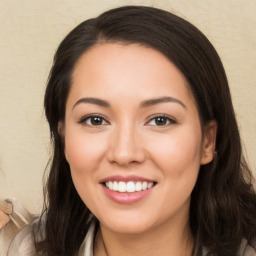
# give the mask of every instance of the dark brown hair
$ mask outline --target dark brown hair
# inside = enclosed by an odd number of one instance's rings
[[[192,194],[190,214],[190,226],[195,240],[194,255],[201,255],[203,246],[207,247],[210,255],[235,256],[243,237],[252,245],[256,236],[256,197],[252,182],[252,176],[242,155],[240,138],[227,80],[221,61],[213,46],[203,34],[190,23],[175,15],[165,11],[151,7],[133,6],[126,6],[105,12],[95,19],[86,20],[69,33],[60,45],[56,52],[45,95],[45,113],[49,123],[54,152],[52,158],[49,176],[47,181],[45,210],[46,222],[44,226],[45,232],[45,240],[37,244],[37,249],[47,255],[77,255],[78,251],[90,225],[90,212],[79,196],[72,181],[69,166],[65,158],[62,139],[58,131],[58,121],[65,121],[65,106],[72,80],[72,74],[78,60],[83,53],[98,43],[105,42],[120,42],[128,44],[140,44],[157,50],[165,55],[183,74],[187,81],[197,103],[202,126],[211,120],[216,120],[218,124],[218,130],[216,144],[217,155],[211,163],[201,166],[198,179]]]

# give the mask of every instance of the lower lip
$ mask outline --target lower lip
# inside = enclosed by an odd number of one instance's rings
[[[121,204],[132,204],[140,201],[146,197],[151,193],[154,186],[148,189],[142,191],[136,192],[130,192],[132,193],[124,192],[120,193],[122,192],[113,191],[107,188],[106,186],[102,185],[104,191],[109,198],[115,202]]]

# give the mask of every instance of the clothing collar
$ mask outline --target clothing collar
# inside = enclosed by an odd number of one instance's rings
[[[80,248],[78,256],[94,256],[93,254],[94,242],[94,238],[96,234],[97,230],[96,229],[96,221],[92,221],[89,228],[85,238]],[[255,253],[256,253],[254,249],[252,247],[248,246],[247,241],[246,239],[243,239],[241,243],[239,251],[238,256],[247,256],[245,255],[251,256],[256,255]],[[208,250],[204,247],[203,246],[202,255],[202,256],[206,256],[208,252]]]

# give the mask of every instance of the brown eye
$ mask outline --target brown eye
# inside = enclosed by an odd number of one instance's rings
[[[80,122],[80,123],[85,124],[91,126],[95,126],[106,125],[107,123],[105,119],[103,117],[99,116],[94,116],[90,115],[92,116],[87,116],[83,118]]]
[[[159,126],[166,125],[168,123],[168,119],[165,117],[159,117],[155,118],[155,124]]]
[[[103,123],[103,118],[99,117],[91,117],[90,119],[90,123],[93,125],[102,125]]]
[[[148,123],[148,125],[155,126],[163,126],[171,124],[175,124],[177,122],[175,121],[169,117],[163,116],[157,116],[151,119],[150,120]]]

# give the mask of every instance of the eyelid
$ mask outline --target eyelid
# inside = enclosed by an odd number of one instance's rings
[[[100,126],[110,124],[110,122],[106,120],[108,119],[101,114],[95,113],[92,114],[88,114],[79,119],[78,123],[90,126]],[[169,123],[161,126],[164,126],[162,127],[172,124],[176,124],[177,122],[174,118],[168,115],[164,114],[155,114],[148,117],[148,121],[146,121],[146,125],[150,125],[149,122],[150,122],[154,119],[158,118],[159,117],[165,118],[167,119]],[[92,118],[94,117],[98,117],[102,119],[105,123],[103,124],[96,125],[86,124],[86,120],[90,119],[88,118]],[[156,125],[151,125],[153,126],[158,126]]]
[[[105,117],[101,114],[94,113],[92,114],[88,114],[79,119],[78,123],[84,125],[97,127],[95,126],[101,126],[103,125],[110,124]],[[104,119],[102,120],[106,123],[105,124],[95,125],[86,124],[86,120],[90,119],[88,118],[92,118],[94,117],[98,117],[102,119]]]
[[[146,121],[146,125],[150,125],[149,122],[152,121],[152,120],[157,118],[160,117],[166,118],[169,122],[169,123],[161,126],[166,127],[168,125],[173,124],[177,124],[177,121],[172,117],[168,115],[164,114],[155,114],[149,117],[147,123]],[[158,125],[153,125],[156,126]]]

